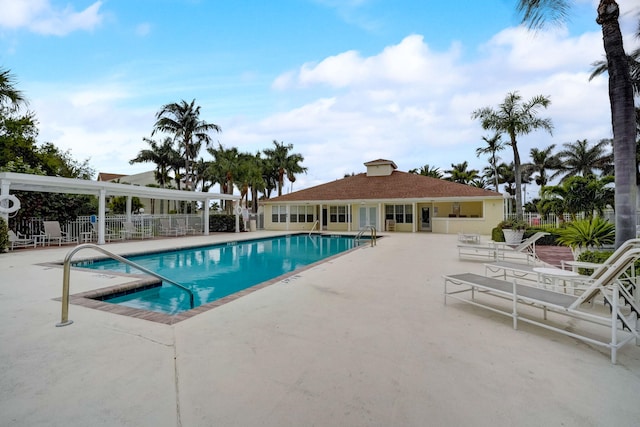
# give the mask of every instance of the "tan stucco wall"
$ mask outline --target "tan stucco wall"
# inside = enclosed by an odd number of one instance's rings
[[[453,212],[454,202],[433,202],[418,203],[414,213],[414,221],[417,225],[411,224],[396,224],[396,232],[412,232],[420,229],[420,207],[425,206],[432,206],[431,221],[432,227],[431,231],[435,233],[448,234],[456,234],[461,232],[488,235],[491,231],[503,218],[503,200],[488,200],[486,201],[479,201],[459,202],[460,212],[464,217],[449,218],[449,214]],[[313,223],[272,223],[271,218],[271,205],[264,205],[264,226],[266,230],[308,231],[313,227]],[[380,208],[379,204],[364,205],[358,204],[351,204],[351,228],[348,223],[331,223],[323,224],[326,231],[334,231],[338,232],[355,231],[360,230],[359,217],[359,208],[363,206],[370,206]],[[384,202],[381,206],[382,212],[378,212],[380,220],[378,225],[379,231],[385,231],[384,216]],[[315,218],[319,219],[320,212],[318,208]]]

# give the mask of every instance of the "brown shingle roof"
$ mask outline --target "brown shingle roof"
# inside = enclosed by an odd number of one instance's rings
[[[127,176],[128,175],[110,173],[100,172],[98,175],[97,181],[109,181]]]
[[[438,198],[462,198],[471,197],[475,198],[502,197],[500,193],[495,192],[448,181],[400,171],[394,171],[388,176],[368,176],[364,173],[348,177],[331,182],[270,199],[267,202],[342,200],[360,200]]]

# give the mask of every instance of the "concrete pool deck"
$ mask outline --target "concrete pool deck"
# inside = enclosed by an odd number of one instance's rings
[[[608,350],[527,324],[514,331],[509,318],[454,301],[443,304],[443,274],[466,272],[485,273],[482,262],[458,260],[456,235],[390,233],[374,247],[367,246],[298,273],[289,278],[172,326],[72,305],[68,312],[73,324],[59,329],[61,303],[62,269],[45,264],[61,261],[73,246],[0,253],[0,425],[7,426],[423,426],[541,426],[635,426],[640,424],[640,347],[629,343],[618,352],[618,365],[611,365]],[[105,248],[119,254],[279,234],[259,232],[106,244]],[[71,294],[119,284],[126,278],[95,272],[71,271]],[[85,249],[76,258],[100,254]]]

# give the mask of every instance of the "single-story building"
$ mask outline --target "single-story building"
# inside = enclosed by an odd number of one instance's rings
[[[488,234],[504,217],[505,196],[496,192],[444,180],[396,170],[396,164],[390,160],[380,159],[365,163],[366,172],[270,199],[261,202],[264,212],[264,228],[268,230],[280,230],[303,231],[318,230],[342,232],[356,231],[373,225],[377,230],[409,232],[466,233]]]

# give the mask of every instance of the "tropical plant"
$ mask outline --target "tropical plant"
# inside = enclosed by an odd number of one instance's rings
[[[173,147],[173,142],[171,138],[167,137],[160,143],[152,139],[144,137],[143,141],[147,143],[150,148],[141,150],[135,158],[129,161],[129,164],[150,162],[155,164],[156,168],[154,172],[155,179],[161,188],[165,188],[171,179],[169,172],[177,162],[180,156],[178,152]]]
[[[559,236],[556,240],[559,244],[570,247],[574,254],[576,260],[583,250],[590,250],[607,245],[612,245],[615,241],[615,226],[601,217],[597,216],[589,219],[568,222],[565,227],[557,230]]]
[[[443,178],[443,175],[439,168],[430,166],[429,164],[426,164],[418,169],[412,169],[408,171],[408,173],[417,174],[434,178],[441,179]]]
[[[592,218],[595,214],[602,215],[604,209],[610,206],[614,203],[614,191],[610,186],[612,179],[611,177],[598,178],[593,176],[581,177],[583,176],[574,176],[564,181],[560,184],[556,186],[550,186],[544,187],[541,191],[542,198],[538,205],[538,209],[544,216],[551,212],[559,216],[561,222],[565,213],[569,214],[574,221],[578,213],[583,213],[588,218]]]
[[[209,172],[215,181],[219,183],[223,194],[233,194],[234,183],[240,170],[241,163],[239,150],[235,147],[227,149],[222,146],[219,142],[217,148],[210,147],[206,150],[212,155],[214,159],[210,164],[210,168]],[[229,201],[225,200],[224,209],[230,214],[232,205]]]
[[[615,0],[599,0],[597,8],[597,23],[601,25],[609,79],[609,95],[614,146],[615,188],[615,208],[616,238],[615,246],[618,247],[624,242],[635,237],[636,232],[636,128],[633,85],[628,59],[623,46],[623,39],[619,23],[620,10]],[[541,28],[548,22],[555,23],[566,22],[569,8],[574,1],[566,0],[543,1],[537,0],[519,0],[517,8],[522,15],[522,20],[532,28]]]
[[[507,229],[520,230],[525,230],[528,228],[528,224],[524,220],[515,218],[509,218],[511,219],[506,219],[500,222],[496,227],[501,230]]]
[[[561,161],[557,154],[553,154],[553,150],[555,149],[555,143],[543,149],[533,148],[530,151],[530,155],[532,162],[522,166],[530,173],[536,184],[541,187],[545,187],[551,178],[547,175],[549,170],[558,170],[561,166]]]
[[[266,165],[274,171],[277,177],[278,196],[281,197],[284,183],[284,176],[286,175],[288,180],[292,183],[296,180],[295,174],[306,173],[307,168],[300,165],[304,159],[302,155],[295,153],[290,154],[289,151],[293,149],[293,144],[286,144],[274,140],[273,143],[274,147],[272,148],[263,150],[263,152],[267,157]]]
[[[501,139],[502,135],[499,133],[495,133],[493,137],[487,138],[489,137],[483,136],[482,139],[488,144],[484,147],[476,148],[476,156],[479,157],[483,154],[490,154],[489,163],[491,168],[493,172],[493,177],[495,185],[495,192],[499,191],[499,180],[497,170],[497,163],[501,158],[497,156],[497,152],[503,150],[505,146]]]
[[[561,160],[561,164],[557,171],[552,178],[562,175],[561,182],[573,176],[582,176],[584,177],[597,175],[596,171],[601,171],[605,169],[610,157],[605,149],[609,144],[609,140],[604,139],[590,147],[589,141],[585,140],[578,140],[573,143],[563,143],[564,149],[557,154]]]
[[[22,92],[15,88],[16,80],[14,75],[9,70],[0,68],[0,108],[5,109],[10,112],[15,112],[22,106],[27,106],[27,101]]]
[[[507,94],[503,103],[499,105],[497,109],[486,107],[476,110],[472,114],[472,118],[480,120],[483,129],[496,131],[496,133],[506,133],[509,137],[509,144],[513,149],[515,181],[516,215],[521,218],[523,213],[522,208],[521,173],[521,164],[517,141],[518,136],[528,134],[535,130],[542,129],[552,133],[553,126],[549,118],[542,119],[537,117],[539,108],[547,108],[551,102],[549,98],[540,94],[523,103],[521,95],[516,91]]]
[[[195,176],[192,165],[199,153],[203,141],[207,146],[211,144],[212,140],[209,134],[211,131],[220,132],[221,128],[217,125],[212,123],[208,123],[200,118],[200,106],[195,106],[195,99],[188,103],[183,100],[179,103],[172,103],[164,105],[156,115],[156,121],[152,132],[152,136],[157,132],[165,132],[173,135],[173,139],[178,142],[184,162],[184,177],[186,186],[188,190],[194,190],[195,182]]]
[[[444,179],[446,180],[459,183],[468,185],[474,180],[480,177],[479,175],[479,171],[475,169],[468,169],[468,162],[464,160],[464,162],[456,164],[451,164],[451,170],[445,170],[445,174],[446,173],[450,175]]]

